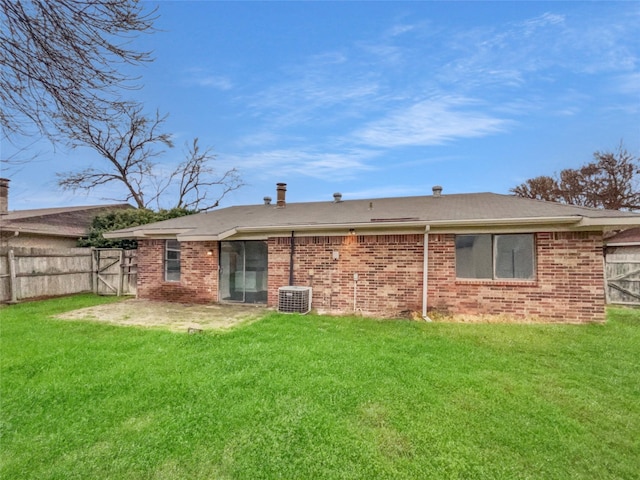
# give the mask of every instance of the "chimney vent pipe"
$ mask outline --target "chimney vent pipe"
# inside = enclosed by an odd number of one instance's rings
[[[342,201],[342,194],[338,192],[337,192],[333,194],[335,204],[336,203],[338,203]]]
[[[287,184],[285,183],[277,183],[277,206],[280,207],[285,207],[286,205],[286,188]]]
[[[271,205],[272,198],[268,196],[265,196],[263,199],[265,205]]]
[[[433,196],[436,197],[440,197],[442,192],[443,188],[442,186],[437,185],[432,187]]]

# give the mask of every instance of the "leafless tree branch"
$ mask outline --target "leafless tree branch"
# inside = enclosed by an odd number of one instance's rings
[[[164,147],[172,148],[173,144],[169,134],[159,132],[167,117],[156,112],[155,117],[150,118],[144,115],[141,106],[127,103],[119,105],[107,122],[97,123],[82,117],[66,117],[67,129],[70,133],[72,147],[86,146],[95,150],[108,162],[109,170],[101,171],[91,168],[76,172],[58,173],[58,185],[65,189],[75,191],[80,189],[88,191],[111,182],[119,182],[125,186],[128,193],[125,201],[133,200],[140,209],[148,206],[145,200],[145,190],[154,174],[154,165],[153,158],[162,153]]]
[[[58,183],[63,189],[89,191],[107,184],[123,185],[127,193],[121,201],[132,201],[140,208],[150,208],[153,204],[159,209],[168,203],[173,208],[202,211],[217,207],[224,196],[244,185],[237,170],[233,168],[218,176],[213,164],[216,158],[210,148],[201,149],[197,138],[187,145],[186,160],[169,173],[163,175],[154,160],[164,149],[174,147],[170,135],[161,131],[167,117],[158,112],[152,117],[146,117],[140,105],[123,103],[107,122],[98,123],[79,117],[67,118],[67,128],[71,135],[72,147],[86,146],[96,150],[107,162],[107,169],[88,168],[78,172],[58,173]],[[176,201],[169,203],[173,194]]]
[[[97,121],[103,121],[107,119],[114,102],[118,102],[121,88],[135,88],[132,83],[135,79],[122,72],[121,65],[136,65],[150,60],[150,53],[137,51],[128,45],[138,33],[153,31],[152,24],[155,18],[155,10],[145,14],[142,4],[135,0],[0,0],[0,65],[0,123],[4,135],[16,134],[25,135],[34,126],[39,133],[52,138],[62,130],[65,124],[64,117],[78,116]]]

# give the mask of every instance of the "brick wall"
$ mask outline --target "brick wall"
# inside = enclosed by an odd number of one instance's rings
[[[355,311],[367,315],[387,316],[396,315],[405,310],[420,310],[422,298],[423,235],[370,235],[372,236],[299,237],[295,239],[294,268],[294,284],[300,286],[311,286],[313,290],[313,308],[322,312],[347,313]],[[289,285],[289,274],[291,238],[270,238],[268,242],[269,254],[269,305],[277,306],[278,287]],[[354,274],[358,274],[358,280],[354,282]],[[338,257],[334,260],[334,251]]]
[[[536,238],[537,277],[531,281],[456,280],[454,234],[429,234],[429,253],[428,304],[430,309],[452,314],[473,315],[484,314],[567,322],[603,321],[605,316],[604,271],[601,234],[596,232],[564,232],[560,233],[537,233]],[[313,308],[321,312],[359,313],[378,316],[395,316],[406,310],[422,312],[423,235],[372,235],[368,236],[295,237],[294,270],[294,285],[313,287]],[[164,240],[144,240],[139,243],[138,294],[140,298],[186,302],[218,302],[218,242],[181,242],[181,282],[164,282]],[[277,307],[278,288],[289,284],[291,237],[268,239],[268,306]]]
[[[138,242],[138,277],[137,294],[139,298],[189,303],[205,303],[218,301],[218,257],[219,253],[218,242],[181,242],[181,276],[179,282],[166,282],[164,276],[164,256],[165,240],[143,240]],[[208,255],[209,250],[213,255]]]
[[[605,313],[604,272],[601,234],[597,232],[564,232],[560,233],[537,233],[536,239],[537,278],[529,281],[457,280],[455,274],[455,254],[454,235],[430,235],[428,294],[428,303],[430,308],[453,314],[507,314],[515,317],[539,319],[547,321],[578,322],[603,321]]]

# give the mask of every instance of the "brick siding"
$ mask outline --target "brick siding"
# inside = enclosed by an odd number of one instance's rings
[[[456,279],[454,234],[429,234],[428,303],[430,310],[457,315],[501,315],[547,321],[570,322],[604,321],[605,312],[604,271],[601,233],[595,232],[536,233],[536,278],[531,281],[504,281]],[[334,313],[359,313],[377,316],[396,316],[408,311],[422,312],[423,252],[424,235],[405,235],[323,236],[295,238],[294,265],[294,285],[313,287],[313,308],[321,312]],[[219,242],[181,242],[181,282],[164,282],[164,240],[144,240],[139,242],[138,261],[138,297],[181,302],[205,303],[218,301]],[[278,288],[289,284],[291,237],[268,239],[268,306],[277,307]]]
[[[372,235],[368,236],[300,237],[295,239],[294,264],[294,285],[313,287],[313,308],[321,312],[342,313],[358,312],[366,315],[389,316],[397,315],[404,310],[419,310],[422,299],[423,235]],[[270,238],[268,242],[269,256],[269,304],[276,306],[279,287],[289,285],[291,238]],[[358,274],[358,281],[354,281],[354,274]],[[333,258],[336,251],[338,259]]]
[[[192,303],[218,302],[218,280],[219,256],[218,242],[181,242],[181,274],[179,282],[171,282],[165,281],[164,268],[164,258],[165,240],[140,240],[138,244],[138,267],[137,294],[139,298],[177,302]]]
[[[428,294],[428,303],[431,308],[447,313],[465,315],[489,314],[496,315],[503,314],[515,317],[564,322],[584,322],[603,321],[605,317],[604,265],[602,250],[602,235],[598,232],[536,233],[536,251],[537,277],[531,281],[456,280],[454,235],[430,235]]]

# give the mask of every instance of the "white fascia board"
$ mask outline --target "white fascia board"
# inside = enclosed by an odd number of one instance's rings
[[[193,230],[193,228],[173,229],[149,229],[139,228],[141,229],[131,230],[125,233],[109,232],[102,233],[105,238],[123,238],[146,239],[170,239],[175,238],[182,233]]]
[[[245,236],[253,237],[257,235],[265,238],[275,236],[289,235],[292,231],[301,236],[305,234],[347,235],[350,229],[354,229],[357,234],[363,234],[367,232],[392,231],[396,234],[398,230],[404,230],[408,233],[422,233],[429,223],[425,221],[413,221],[411,222],[376,222],[333,224],[310,224],[263,226],[247,226],[237,227],[218,234],[208,234],[188,233],[179,235],[178,240],[183,241],[202,241],[215,240],[219,241],[233,237],[240,239]]]
[[[640,226],[640,214],[636,217],[606,217],[602,218],[592,217],[583,217],[581,221],[575,226],[581,229],[587,229],[595,227],[607,228],[609,229],[618,227],[623,228],[635,227]]]
[[[484,226],[488,227],[497,226],[512,226],[529,225],[533,226],[556,225],[560,224],[565,225],[576,224],[581,221],[583,217],[579,216],[564,216],[562,217],[533,217],[511,218],[478,219],[444,220],[431,221],[427,222],[433,227],[441,227],[445,228],[456,227],[465,227]]]

